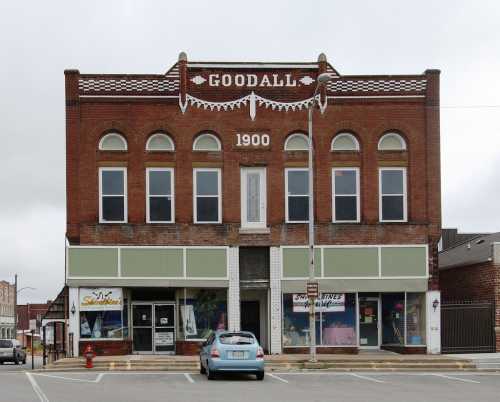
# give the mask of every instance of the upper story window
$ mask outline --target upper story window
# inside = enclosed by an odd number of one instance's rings
[[[294,133],[287,137],[286,142],[285,140],[284,150],[287,151],[308,151],[309,147],[309,142],[308,138],[305,134],[299,133]]]
[[[379,214],[381,222],[407,222],[407,197],[406,174],[406,168],[380,168],[379,173]]]
[[[221,170],[218,168],[196,168],[193,172],[193,194],[194,198],[193,202],[194,206],[193,210],[194,214],[194,223],[221,223],[221,203],[222,199],[221,192]]]
[[[125,223],[127,220],[127,173],[126,168],[118,167],[103,167],[99,169],[99,196],[100,200],[99,207],[99,221],[102,223]]]
[[[332,200],[333,222],[360,222],[360,195],[359,172],[359,168],[334,168],[332,171],[332,187],[333,191]]]
[[[146,211],[147,223],[174,223],[174,170],[171,168],[148,168],[146,172],[146,190],[147,198]]]
[[[99,150],[106,151],[127,151],[128,148],[126,139],[120,134],[112,132],[107,134],[102,137],[99,143]]]
[[[221,151],[221,144],[219,139],[214,135],[209,133],[205,133],[198,136],[195,140],[193,144],[193,151]]]
[[[355,136],[349,133],[338,133],[333,139],[331,145],[331,151],[359,151],[360,149],[359,143]]]
[[[241,225],[245,228],[266,228],[266,222],[266,168],[250,167],[241,168]]]
[[[309,183],[308,174],[308,169],[300,168],[287,168],[285,172],[286,212],[286,223],[304,223],[308,221],[309,215],[309,191],[308,187]]]
[[[403,151],[407,149],[406,145],[406,141],[404,140],[402,136],[397,133],[385,133],[380,139],[378,145],[378,150],[387,151]]]
[[[146,144],[146,151],[174,151],[175,149],[174,144],[171,138],[167,134],[161,133],[157,133],[150,136]]]

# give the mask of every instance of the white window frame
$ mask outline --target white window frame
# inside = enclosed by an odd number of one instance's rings
[[[161,168],[151,167],[146,169],[146,222],[151,224],[158,223],[175,223],[175,196],[174,192],[175,187],[174,183],[175,183],[174,168]],[[149,173],[152,171],[157,171],[170,172],[170,195],[165,194],[161,195],[154,195],[151,197],[171,197],[171,220],[167,221],[154,221],[150,219],[150,197],[151,199],[150,190],[150,182]]]
[[[222,146],[221,142],[217,136],[211,133],[202,133],[196,137],[193,143],[193,151],[210,152],[219,152],[222,150]],[[208,136],[212,138],[216,141],[218,145],[218,149],[217,150],[207,149],[197,149],[197,144],[200,139],[206,136]]]
[[[263,167],[245,167],[241,169],[240,177],[241,189],[241,226],[244,228],[265,228],[267,225],[267,194],[266,177],[267,169]],[[248,222],[247,211],[247,173],[258,173],[260,177],[260,202],[259,206],[260,212],[260,222]]]
[[[360,146],[359,142],[356,137],[352,134],[348,132],[341,132],[337,134],[334,137],[331,142],[331,146],[330,150],[333,152],[359,152],[360,150]],[[342,138],[345,137],[351,138],[355,146],[355,149],[351,150],[338,150],[334,149],[335,143],[337,140]]]
[[[294,152],[307,151],[309,150],[309,140],[308,136],[303,133],[299,132],[297,132],[289,135],[286,139],[284,145],[284,151],[290,152]],[[295,137],[299,137],[303,138],[306,142],[306,148],[302,149],[293,150],[287,149],[289,141]]]
[[[379,169],[379,222],[407,222],[408,218],[407,213],[408,208],[407,195],[407,167],[384,167]],[[382,200],[383,196],[382,191],[382,171],[403,171],[403,194],[392,194],[392,196],[403,196],[403,220],[384,220],[382,213]],[[390,194],[385,196],[391,196]]]
[[[405,140],[399,133],[395,132],[387,132],[389,133],[384,134],[379,140],[377,147],[378,151],[406,151],[407,149],[407,145]],[[401,145],[401,148],[397,149],[396,148],[386,149],[382,149],[380,148],[381,144],[386,137],[392,137],[397,138]]]
[[[106,134],[101,138],[99,142],[98,149],[101,151],[124,152],[128,151],[128,145],[127,141],[124,137],[124,136],[119,133],[115,132],[111,132]],[[116,137],[120,139],[124,145],[126,149],[103,149],[103,144],[105,140],[110,137]]]
[[[146,151],[153,152],[174,152],[175,150],[175,145],[172,139],[169,135],[162,132],[159,132],[152,134],[148,139],[146,143]],[[171,148],[172,149],[150,149],[150,143],[153,139],[158,137],[162,137],[166,139],[170,142]]]
[[[332,223],[360,223],[360,171],[359,167],[343,167],[341,168],[332,168]],[[347,196],[351,197],[354,195],[356,196],[356,220],[338,220],[335,215],[335,200],[338,195],[338,197]],[[356,194],[336,194],[335,191],[335,171],[355,171],[356,175]]]
[[[303,171],[308,172],[308,168],[286,168],[285,171],[285,222],[288,223],[308,223],[309,221],[310,220],[295,221],[289,220],[289,215],[288,196],[289,198],[288,189],[288,173],[292,171]],[[310,196],[307,192],[307,194],[297,195],[291,195],[294,196],[307,196],[308,200],[308,204],[310,201]]]
[[[222,223],[222,193],[221,189],[222,179],[221,181],[222,172],[220,168],[194,168],[193,171],[193,222],[196,224],[218,224]],[[218,176],[218,196],[218,221],[198,221],[197,218],[197,172],[217,172]],[[213,198],[216,196],[199,196],[205,198]]]
[[[98,177],[99,183],[99,222],[104,224],[109,223],[128,223],[128,196],[127,167],[100,167],[98,172],[99,178]],[[124,201],[124,219],[120,221],[109,221],[103,219],[103,205],[102,182],[102,171],[123,171],[124,189],[123,193]]]

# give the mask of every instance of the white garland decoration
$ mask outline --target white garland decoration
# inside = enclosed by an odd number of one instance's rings
[[[229,101],[220,102],[208,101],[200,99],[186,93],[186,98],[184,104],[179,97],[179,105],[182,113],[185,113],[189,104],[198,108],[221,111],[233,110],[245,106],[249,103],[250,109],[250,116],[253,121],[256,116],[256,106],[264,106],[266,109],[269,108],[280,111],[284,110],[285,112],[299,110],[310,107],[317,100],[321,112],[322,114],[326,110],[327,104],[327,100],[321,103],[321,98],[319,94],[314,97],[308,98],[300,101],[290,102],[281,102],[268,99],[256,94],[254,92],[241,98]]]

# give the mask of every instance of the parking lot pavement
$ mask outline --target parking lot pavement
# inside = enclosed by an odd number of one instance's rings
[[[354,402],[398,400],[412,402],[432,401],[447,402],[470,401],[497,402],[500,391],[500,373],[333,373],[325,372],[267,373],[264,381],[256,381],[253,376],[225,375],[214,381],[208,381],[205,376],[196,373],[140,372],[34,372],[0,372],[0,401],[11,402],[86,402],[90,400],[111,402],[126,401],[169,401],[173,402],[198,401],[257,401],[261,402],[294,401],[345,401]]]
[[[22,371],[26,370],[31,369],[32,366],[31,361],[31,356],[27,356],[26,363],[27,364],[22,364],[16,365],[12,362],[6,362],[2,365],[0,365],[0,374],[4,372],[18,371]],[[42,357],[40,356],[35,356],[35,369],[41,368],[42,366]]]

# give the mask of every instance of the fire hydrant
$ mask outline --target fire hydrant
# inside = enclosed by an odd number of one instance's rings
[[[85,367],[89,369],[93,368],[93,360],[96,354],[95,353],[91,345],[89,344],[88,344],[84,351],[84,356],[86,359],[86,365]]]

